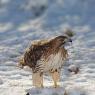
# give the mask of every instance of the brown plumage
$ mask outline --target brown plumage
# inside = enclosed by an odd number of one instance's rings
[[[57,87],[57,81],[59,80],[59,76],[60,70],[63,64],[64,64],[64,60],[68,57],[68,53],[66,49],[64,47],[65,43],[70,42],[71,42],[71,39],[65,36],[60,36],[56,37],[50,40],[43,40],[32,43],[32,44],[25,52],[23,58],[21,58],[19,65],[23,67],[24,66],[30,66],[28,67],[32,68],[33,74],[33,85],[37,87],[42,87],[43,85],[43,73],[46,72],[50,72],[50,73],[52,76],[54,82],[54,86]]]

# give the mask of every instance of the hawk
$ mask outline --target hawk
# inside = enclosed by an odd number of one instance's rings
[[[72,37],[71,33],[68,33],[67,31],[66,35],[63,35],[55,37],[49,40],[42,40],[34,42],[32,44],[25,52],[22,58],[20,60],[19,65],[22,69],[24,66],[28,66],[32,69],[33,75],[32,73],[33,85],[36,87],[43,87],[43,74],[47,72],[49,72],[52,77],[52,78],[54,82],[54,87],[57,87],[58,85],[58,84],[60,77],[60,72],[62,67],[64,63],[64,62],[68,56],[68,53],[64,46],[65,46],[66,43],[71,42],[72,42],[71,37]]]

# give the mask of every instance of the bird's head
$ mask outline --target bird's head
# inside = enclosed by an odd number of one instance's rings
[[[68,43],[72,43],[72,39],[66,36],[59,36],[55,38],[55,42],[57,47],[59,47],[63,46]]]
[[[64,34],[64,35],[59,36],[55,38],[55,42],[58,47],[68,45],[70,43],[72,43],[72,38],[74,35],[73,31],[69,29],[67,29]]]

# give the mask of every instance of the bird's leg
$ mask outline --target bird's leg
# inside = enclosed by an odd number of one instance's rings
[[[33,86],[38,87],[43,87],[43,73],[33,73],[32,76],[33,82]]]
[[[52,72],[50,72],[53,80],[54,82],[54,86],[55,88],[60,86],[58,84],[57,82],[59,82],[60,78],[60,73],[56,70]]]

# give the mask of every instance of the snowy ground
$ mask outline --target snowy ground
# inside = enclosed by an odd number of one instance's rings
[[[44,76],[44,84],[47,88],[39,90],[35,89],[38,91],[38,95],[60,95],[61,90],[63,94],[65,90],[67,94],[68,95],[95,95],[95,30],[95,26],[94,28],[95,22],[95,0],[28,0],[14,0],[16,1],[10,0],[0,0],[0,94],[3,95],[25,95],[27,91],[35,93],[31,95],[36,95],[32,85],[32,75],[31,71],[26,70],[22,70],[17,67],[16,66],[18,62],[19,57],[23,54],[25,48],[30,44],[32,40],[49,38],[54,36],[57,35],[63,34],[63,30],[66,28],[70,28],[74,30],[76,34],[73,40],[73,47],[75,48],[71,48],[69,49],[70,53],[70,55],[69,62],[68,60],[62,70],[62,72],[60,84],[62,88],[56,90],[54,89],[51,90],[52,81],[50,77],[46,76]],[[74,65],[79,66],[80,70],[78,74],[75,74],[68,72],[68,68],[70,65]]]

